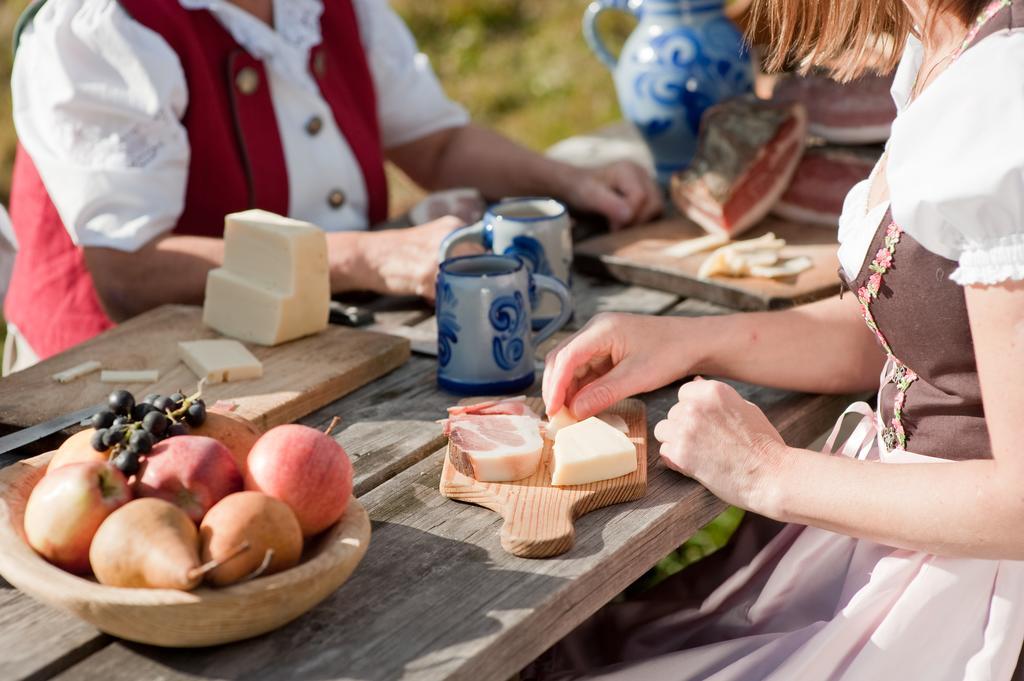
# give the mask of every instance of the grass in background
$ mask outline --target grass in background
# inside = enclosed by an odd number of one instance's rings
[[[475,121],[493,128],[534,149],[541,150],[568,136],[589,131],[617,120],[620,116],[610,74],[585,45],[579,23],[589,0],[392,0],[392,6],[402,15],[437,72],[449,95],[468,109]],[[0,201],[7,203],[16,140],[10,118],[11,35],[16,20],[29,0],[0,0],[0,77],[5,85],[0,88]],[[733,509],[710,524],[679,550],[663,560],[641,583],[650,586],[723,545],[743,514]],[[393,213],[404,210],[422,193],[396,169],[390,169]],[[635,24],[631,17],[607,13],[600,22],[611,47],[616,50]]]

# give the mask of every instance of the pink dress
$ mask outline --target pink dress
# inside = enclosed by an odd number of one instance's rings
[[[1024,640],[1024,562],[950,558],[899,549],[813,527],[786,525],[754,556],[713,589],[700,589],[701,566],[672,578],[689,584],[668,585],[645,601],[608,605],[533,669],[546,678],[588,678],[616,681],[882,680],[1003,681],[1012,677]],[[882,376],[877,413],[864,403],[853,404],[846,413],[859,418],[852,435],[833,453],[841,419],[828,442],[825,453],[890,463],[935,463],[991,457],[963,291],[948,275],[958,264],[929,251],[894,222],[892,210],[862,211],[861,220],[873,220],[874,235],[859,273],[844,279],[860,302],[863,315],[889,358]],[[1015,30],[1024,23],[1024,0],[999,0],[986,8],[960,53],[997,30]],[[867,182],[848,201],[846,206],[866,204]]]

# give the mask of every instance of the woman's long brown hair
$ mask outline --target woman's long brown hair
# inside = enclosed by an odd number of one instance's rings
[[[764,63],[769,70],[778,70],[795,65],[801,67],[821,66],[830,70],[837,79],[846,80],[857,77],[867,71],[886,73],[898,62],[903,44],[913,29],[911,18],[902,0],[753,0],[750,32],[762,32],[769,37]],[[933,11],[951,11],[966,25],[975,19],[988,0],[933,0]]]

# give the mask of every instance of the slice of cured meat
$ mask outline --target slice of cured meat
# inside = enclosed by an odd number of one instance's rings
[[[691,167],[672,176],[671,197],[679,210],[710,233],[734,237],[753,226],[767,215],[788,185],[804,150],[806,134],[806,112],[801,104],[777,105],[748,96],[731,100],[708,110],[703,118],[697,152]]]
[[[788,219],[836,228],[847,195],[854,185],[868,178],[883,151],[883,147],[848,147],[823,146],[807,148],[790,185],[772,211],[776,214]]]
[[[773,101],[781,103],[801,103],[807,108],[810,134],[835,144],[861,145],[882,143],[888,139],[892,123],[896,116],[896,107],[891,95],[893,76],[879,76],[871,75],[846,83],[838,83],[823,73],[815,72],[804,76],[792,75],[779,79],[773,91]]]
[[[538,415],[527,405],[525,395],[517,397],[486,401],[470,405],[461,405],[449,407],[447,411],[450,416],[469,414],[494,415],[526,415],[539,419]]]
[[[445,430],[450,439],[449,453],[456,468],[482,482],[501,482],[517,480],[530,476],[537,470],[544,446],[539,419],[530,415],[462,414],[448,419]]]

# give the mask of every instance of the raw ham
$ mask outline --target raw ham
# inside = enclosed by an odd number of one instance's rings
[[[813,73],[805,76],[792,75],[778,80],[773,93],[773,101],[784,104],[799,102],[807,108],[810,134],[822,138],[831,143],[860,145],[882,143],[888,139],[892,123],[896,116],[896,108],[890,92],[894,76],[881,76],[869,75],[848,83],[838,83],[822,73]]]
[[[487,401],[471,405],[460,405],[447,408],[449,416],[468,415],[472,414],[485,415],[527,415],[539,420],[539,416],[527,405],[525,396]]]
[[[681,212],[712,234],[723,234],[734,237],[753,226],[767,215],[787,187],[798,164],[805,146],[807,114],[802,104],[777,105],[750,96],[731,100],[708,110],[702,121],[697,153],[690,168],[673,176],[671,187],[672,199]]]
[[[533,475],[539,465],[544,445],[541,435],[539,419],[530,415],[475,414],[460,414],[447,419],[445,431],[450,438],[449,452],[456,468],[464,472],[471,472],[472,477],[481,482],[501,482],[517,480]]]
[[[822,146],[807,148],[790,185],[773,210],[775,214],[788,219],[836,228],[846,196],[854,185],[868,177],[883,152],[882,147],[846,147]]]

